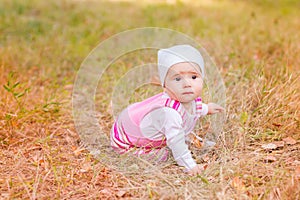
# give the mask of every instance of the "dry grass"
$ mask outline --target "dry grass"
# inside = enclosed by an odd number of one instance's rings
[[[300,82],[299,77],[300,55],[300,37],[297,33],[300,27],[299,14],[299,3],[295,1],[279,1],[275,3],[268,1],[224,1],[220,3],[216,1],[194,5],[190,3],[152,3],[77,1],[52,1],[48,3],[41,1],[26,3],[22,1],[5,1],[0,3],[0,152],[0,199],[191,199],[300,199],[300,113]],[[142,161],[137,165],[135,158],[110,158],[111,164],[97,160],[83,147],[72,122],[71,97],[73,84],[77,70],[82,60],[97,43],[115,33],[138,26],[158,26],[172,28],[186,33],[197,39],[207,50],[221,70],[227,89],[227,120],[218,145],[215,149],[202,155],[198,160],[209,166],[200,177],[187,177],[172,161],[158,167]],[[107,134],[112,121],[109,108],[109,92],[113,81],[108,78],[106,85],[99,90],[98,108],[100,125]],[[292,137],[297,143],[285,142],[275,149],[265,150],[261,145],[283,141],[288,137]],[[117,168],[125,165],[126,170],[119,172]],[[129,66],[124,63],[120,65],[125,69]],[[3,84],[12,90],[4,89]]]

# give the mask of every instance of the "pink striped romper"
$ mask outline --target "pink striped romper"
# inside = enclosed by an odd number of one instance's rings
[[[152,111],[159,108],[168,107],[173,109],[177,111],[180,115],[182,119],[183,127],[187,120],[187,112],[179,101],[173,100],[169,98],[161,98],[165,93],[160,93],[145,100],[140,102],[135,103],[129,106],[124,110],[120,114],[114,123],[111,132],[110,136],[111,140],[111,145],[115,151],[121,154],[129,151],[136,155],[149,154],[154,154],[157,161],[163,161],[167,160],[170,151],[166,148],[167,142],[165,137],[163,137],[159,140],[155,140],[145,137],[142,132],[140,128],[141,122],[146,115]],[[202,112],[202,101],[200,97],[195,99],[196,113],[195,117],[193,118],[193,122],[189,130],[193,130],[194,127]],[[161,154],[158,156],[156,155]]]

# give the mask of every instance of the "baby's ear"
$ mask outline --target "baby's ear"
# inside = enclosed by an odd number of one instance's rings
[[[154,75],[153,77],[152,75],[150,82],[151,84],[160,86],[161,85],[160,80],[158,76]]]

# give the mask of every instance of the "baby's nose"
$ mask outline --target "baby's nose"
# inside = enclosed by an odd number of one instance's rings
[[[190,81],[187,79],[183,79],[183,87],[191,87]]]

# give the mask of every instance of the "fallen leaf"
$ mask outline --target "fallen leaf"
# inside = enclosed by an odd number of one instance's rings
[[[192,144],[193,143],[195,147],[200,148],[204,147],[203,146],[202,140],[201,142],[198,138],[195,137],[197,136],[193,136],[192,140]]]
[[[232,187],[239,191],[243,191],[245,190],[245,186],[243,182],[240,178],[236,176],[236,177],[233,178],[231,184]]]
[[[196,140],[195,139],[194,144],[197,148],[201,148],[202,147],[202,143],[198,140]]]
[[[82,168],[79,170],[82,174],[83,173],[90,171],[92,168],[92,167],[90,163],[87,163],[83,164]]]
[[[116,196],[120,198],[121,197],[125,196],[126,192],[127,191],[121,190],[117,192],[116,195]]]
[[[267,156],[263,159],[267,162],[275,162],[277,160],[275,156],[269,155]]]
[[[39,162],[40,166],[41,165],[45,163],[45,160],[44,159],[40,159]]]
[[[202,157],[202,158],[204,162],[208,162],[210,159],[210,158],[206,153],[206,155]]]
[[[203,164],[203,169],[206,170],[208,166],[206,163],[204,166]]]
[[[105,188],[101,190],[100,189],[100,193],[108,195],[112,194],[112,191],[110,189],[106,188]]]
[[[276,141],[272,142],[274,144],[278,147],[276,148],[280,148],[284,147],[285,144],[284,141]]]
[[[279,123],[278,123],[273,123],[271,124],[277,127],[279,127],[283,125]]]
[[[273,143],[269,143],[267,144],[263,144],[261,147],[266,150],[273,150],[277,148],[277,145]]]
[[[297,141],[291,137],[286,137],[288,138],[284,138],[283,140],[286,144],[291,145],[293,145],[297,143]]]

